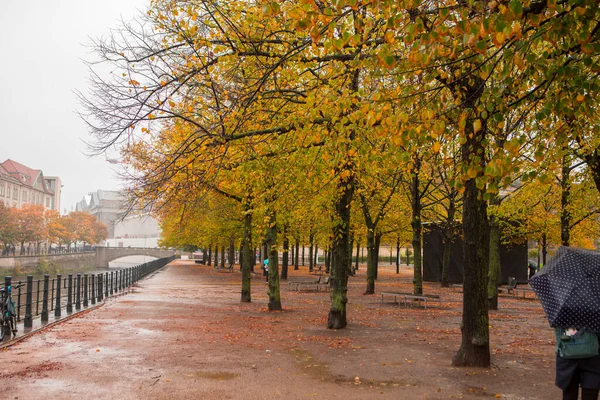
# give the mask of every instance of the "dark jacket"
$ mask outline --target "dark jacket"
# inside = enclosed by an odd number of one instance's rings
[[[556,358],[556,386],[565,391],[573,377],[576,373],[579,374],[581,388],[600,389],[600,354],[594,357],[582,359],[565,359],[557,355]]]
[[[556,354],[556,386],[563,390],[566,390],[574,376],[578,374],[581,388],[596,389],[600,389],[600,355],[587,358],[577,359],[565,359],[560,356],[558,350],[558,342],[564,328],[555,328],[554,332],[557,341]]]

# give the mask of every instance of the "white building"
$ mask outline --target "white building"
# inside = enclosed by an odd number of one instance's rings
[[[158,240],[160,236],[160,228],[158,223],[150,214],[146,213],[137,214],[133,212],[128,215],[124,215],[126,211],[126,203],[124,197],[117,191],[100,190],[90,193],[89,201],[84,197],[81,201],[76,204],[76,211],[81,211],[90,213],[107,226],[109,230],[109,237],[105,245],[113,247],[158,247]]]
[[[80,201],[76,203],[75,211],[86,212],[96,217],[98,221],[106,225],[109,231],[109,238],[114,237],[114,229],[115,221],[117,221],[125,211],[124,206],[124,200],[121,196],[118,191],[98,190],[95,192],[89,193],[90,198],[89,201],[85,197]]]

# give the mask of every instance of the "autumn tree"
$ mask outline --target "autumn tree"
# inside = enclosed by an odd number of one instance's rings
[[[360,184],[361,173],[378,164],[379,157],[391,156],[414,178],[420,178],[420,163],[434,163],[443,146],[458,146],[451,156],[456,167],[451,189],[462,196],[462,226],[465,245],[465,275],[461,347],[455,357],[455,365],[489,367],[488,278],[490,255],[488,204],[521,173],[524,150],[534,164],[544,158],[544,146],[567,134],[578,144],[579,156],[587,162],[593,179],[598,135],[592,120],[597,88],[588,78],[598,69],[594,56],[598,53],[598,4],[592,0],[573,2],[539,1],[507,1],[325,2],[187,2],[156,0],[138,28],[125,25],[120,42],[115,37],[97,44],[101,59],[117,67],[120,74],[107,81],[96,75],[93,98],[85,100],[99,151],[122,145],[125,152],[145,142],[136,159],[154,159],[140,168],[143,184],[150,182],[140,199],[151,204],[175,195],[175,188],[193,181],[189,186],[223,190],[255,168],[261,177],[281,154],[300,154],[321,167],[328,188],[321,199],[329,204],[333,286],[328,328],[345,328],[352,207]],[[280,196],[262,205],[251,199],[253,185],[246,181],[233,192],[249,207],[245,215],[258,206],[277,205]],[[534,167],[520,175],[523,182],[541,178]],[[375,143],[376,152],[386,140],[392,143],[380,156],[368,150]],[[581,125],[592,129],[575,129],[575,115],[586,115]],[[413,234],[420,239],[420,224],[414,224]]]
[[[25,242],[38,242],[44,240],[47,236],[47,228],[45,224],[44,213],[44,207],[40,205],[26,204],[21,209],[15,209],[15,215],[16,225],[15,238],[20,244],[21,249],[20,254],[25,254]]]
[[[17,235],[17,222],[15,212],[16,208],[10,208],[5,205],[4,202],[0,202],[0,240],[4,244],[4,248],[8,251],[9,246],[12,246]]]

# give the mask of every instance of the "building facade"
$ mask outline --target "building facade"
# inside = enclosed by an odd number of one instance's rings
[[[149,213],[136,213],[132,212],[131,215],[126,215],[127,210],[125,198],[117,191],[105,190],[98,190],[89,194],[89,201],[87,196],[76,204],[76,211],[86,212],[93,215],[101,222],[106,225],[109,231],[109,235],[105,245],[116,247],[157,247],[157,243],[160,236],[160,228],[158,223]]]
[[[89,200],[85,197],[76,204],[75,211],[86,212],[96,217],[98,221],[104,224],[108,229],[110,238],[114,237],[115,222],[119,219],[124,210],[123,205],[123,200],[118,191],[102,190],[98,190],[95,192],[89,193]]]
[[[60,197],[62,184],[60,178],[56,177],[45,177],[42,171],[31,168],[17,162],[9,159],[0,164],[0,199],[6,206],[11,207],[22,208],[26,204],[42,205],[47,209],[51,209],[60,212]]]

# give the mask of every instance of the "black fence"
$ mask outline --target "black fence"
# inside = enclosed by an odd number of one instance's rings
[[[34,317],[41,316],[41,323],[48,322],[49,313],[54,313],[55,318],[61,317],[62,312],[71,313],[96,304],[105,298],[121,292],[151,273],[163,267],[175,259],[175,255],[167,258],[158,259],[132,267],[102,273],[88,274],[69,274],[65,276],[59,274],[54,278],[50,279],[49,275],[44,275],[44,279],[34,280],[32,275],[28,275],[26,282],[21,281],[13,282],[10,276],[4,276],[4,287],[12,286],[12,299],[14,303],[18,321],[24,320],[24,328],[30,328]]]

